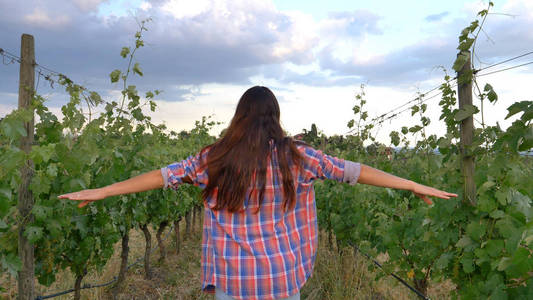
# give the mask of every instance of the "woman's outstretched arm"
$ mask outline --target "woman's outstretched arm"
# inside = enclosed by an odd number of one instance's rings
[[[164,181],[160,169],[157,169],[120,182],[115,183],[98,189],[89,189],[57,196],[62,199],[78,200],[82,202],[77,206],[81,208],[94,201],[101,200],[105,198],[118,195],[134,193],[146,191],[164,187]]]
[[[407,190],[412,192],[427,203],[429,205],[433,204],[428,196],[431,196],[443,199],[448,199],[451,197],[457,197],[457,194],[450,193],[430,187],[402,178],[393,175],[368,166],[361,164],[361,171],[357,182],[359,183],[372,185],[376,186]]]

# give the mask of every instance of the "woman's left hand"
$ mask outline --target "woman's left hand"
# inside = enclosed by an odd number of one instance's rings
[[[415,195],[423,200],[429,205],[430,205],[434,204],[428,196],[431,196],[443,199],[449,199],[452,197],[457,197],[458,195],[456,194],[443,191],[427,186],[413,182],[413,186],[412,186],[411,190]]]
[[[59,199],[67,199],[72,200],[83,201],[77,207],[81,208],[92,202],[106,198],[107,196],[102,188],[98,188],[100,189],[89,189],[71,193],[65,194],[58,196]]]

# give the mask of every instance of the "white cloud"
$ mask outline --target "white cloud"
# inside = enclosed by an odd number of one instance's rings
[[[72,0],[76,6],[80,9],[85,12],[92,11],[96,10],[100,4],[104,2],[108,2],[110,0]]]
[[[71,19],[66,15],[62,15],[50,16],[47,12],[42,9],[36,7],[31,14],[24,15],[24,21],[31,25],[44,27],[51,28],[63,27],[70,23]]]
[[[291,24],[290,28],[282,34],[279,34],[279,41],[273,46],[272,53],[273,56],[282,60],[290,60],[299,64],[304,63],[304,64],[313,62],[314,56],[312,52],[313,47],[317,46],[319,41],[318,28],[312,17],[306,14],[295,12],[285,14],[290,17]],[[269,25],[273,31],[277,30],[280,25],[271,22]]]
[[[533,1],[527,0],[508,0],[503,6],[503,10],[508,13],[516,14],[520,16],[533,16]]]
[[[18,104],[18,94],[12,93],[8,93],[0,92],[0,98],[6,103],[0,103],[0,118],[2,118],[6,115],[8,114],[12,111],[17,108]]]
[[[194,1],[182,0],[171,0],[161,6],[161,10],[165,12],[169,13],[177,19],[188,18],[196,16],[208,10],[211,5],[211,1],[207,0],[198,0]]]
[[[308,15],[295,13],[282,13],[275,8],[271,1],[256,0],[250,1],[233,1],[207,0],[195,1],[169,0],[160,7],[160,11],[164,14],[171,15],[173,19],[166,22],[175,30],[170,33],[174,39],[189,39],[189,42],[230,47],[237,49],[248,49],[252,56],[257,56],[259,60],[278,62],[289,60],[296,62],[309,62],[312,58],[311,48],[316,44],[317,36],[313,30],[314,24]]]
[[[484,1],[480,0],[476,0],[474,1],[465,3],[463,9],[468,15],[471,15],[476,14],[480,11],[484,9],[487,9],[488,5],[489,4]]]
[[[144,1],[146,2],[142,2],[139,7],[141,10],[146,11],[152,8],[152,4],[148,2]]]
[[[156,123],[165,123],[170,130],[179,131],[192,129],[195,121],[200,120],[204,116],[213,116],[213,119],[223,123],[214,128],[212,134],[218,135],[229,123],[232,117],[238,101],[240,97],[248,87],[244,86],[234,85],[207,84],[195,87],[194,97],[185,101],[165,101],[166,96],[163,94],[160,99],[156,100],[157,106],[157,110],[150,114]]]

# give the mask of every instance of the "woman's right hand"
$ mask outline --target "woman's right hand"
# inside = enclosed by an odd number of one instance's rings
[[[59,199],[66,199],[78,201],[83,201],[77,207],[81,208],[92,202],[106,198],[107,196],[103,188],[99,188],[97,189],[88,189],[76,192],[65,194],[58,196]]]

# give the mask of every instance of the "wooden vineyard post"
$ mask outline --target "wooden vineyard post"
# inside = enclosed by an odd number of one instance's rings
[[[181,217],[177,220],[175,220],[173,221],[174,225],[174,231],[176,243],[176,254],[179,254],[180,248],[180,242],[179,227],[179,223],[181,219]]]
[[[18,193],[18,208],[21,220],[18,227],[18,250],[22,265],[21,269],[18,273],[18,300],[34,300],[34,247],[24,234],[27,225],[33,221],[33,216],[31,213],[34,203],[33,195],[30,189],[30,184],[32,176],[33,162],[28,159],[21,168],[21,182]],[[34,85],[35,77],[34,68],[35,64],[34,41],[33,35],[23,34],[21,40],[21,53],[18,106],[19,109],[29,109],[34,91]],[[34,140],[34,119],[32,118],[29,122],[25,122],[24,125],[26,132],[26,136],[21,138],[20,148],[28,154],[31,150],[31,146]]]
[[[462,159],[461,168],[464,181],[464,199],[474,206],[476,205],[476,188],[474,178],[474,163],[475,159],[471,151],[470,147],[472,143],[474,131],[473,116],[469,116],[461,121],[460,128],[460,147]],[[470,77],[472,76],[471,63],[471,55],[470,51],[462,51],[457,55],[466,55],[468,58],[461,70],[457,73],[459,109],[463,109],[466,105],[472,105],[472,80]]]
[[[193,206],[192,211],[192,231],[194,231],[196,222],[196,206]]]
[[[191,211],[189,210],[185,215],[186,226],[185,231],[185,235],[183,239],[186,240],[189,238],[191,231]]]

